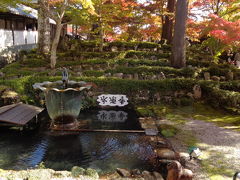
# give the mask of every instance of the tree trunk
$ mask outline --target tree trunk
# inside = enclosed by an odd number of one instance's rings
[[[57,49],[58,45],[61,33],[61,32],[63,25],[62,26],[61,21],[62,20],[56,22],[56,30],[54,38],[52,44],[51,50],[50,65],[53,70],[55,68],[57,56],[56,57]]]
[[[41,3],[43,3],[44,2],[40,2],[44,0],[39,0],[39,2],[40,5],[38,12],[38,52],[42,54],[48,54],[50,50],[50,24],[49,19],[46,14],[41,7]]]
[[[176,9],[175,20],[174,31],[173,44],[172,48],[171,65],[176,68],[181,68],[186,66],[185,51],[185,38],[186,24],[188,9],[188,0],[177,0]]]
[[[167,43],[170,44],[171,44],[172,40],[173,24],[173,17],[170,15],[166,15],[164,18],[162,30],[162,33],[161,40],[167,40]],[[167,8],[167,12],[170,13],[174,13],[176,0],[168,0]]]

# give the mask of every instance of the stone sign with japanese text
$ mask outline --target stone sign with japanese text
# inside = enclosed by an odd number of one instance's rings
[[[99,102],[99,105],[104,106],[120,106],[120,107],[124,106],[128,104],[128,97],[127,99],[126,95],[114,94],[103,94],[99,96],[98,95],[97,102]]]

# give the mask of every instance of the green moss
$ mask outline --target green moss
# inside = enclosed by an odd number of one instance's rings
[[[178,135],[179,138],[183,140],[182,141],[186,146],[191,147],[195,146],[196,147],[198,142],[197,138],[195,136],[192,131],[186,130],[181,130]]]
[[[178,131],[179,131],[175,126],[167,124],[162,124],[158,127],[162,130],[160,131],[163,136],[166,137],[171,137],[175,136]]]
[[[193,111],[192,117],[195,119],[202,120],[210,122],[213,122],[220,126],[224,126],[223,127],[232,129],[240,131],[240,116],[238,115],[233,115],[226,112],[220,109],[216,109],[209,106],[205,104],[203,104],[197,103],[199,104],[195,104],[194,113]]]
[[[144,117],[162,117],[167,113],[168,109],[168,107],[163,105],[148,105],[144,106],[140,106],[136,107],[136,112],[137,112],[139,116]]]
[[[89,168],[87,168],[85,172],[85,175],[89,176],[95,179],[98,179],[99,177],[99,176],[96,170]]]
[[[72,167],[71,172],[72,176],[75,177],[79,177],[80,175],[84,175],[85,171],[86,170],[82,168],[77,166],[73,166],[75,167]]]
[[[224,179],[224,177],[232,178],[234,174],[237,170],[233,168],[230,167],[232,167],[228,159],[226,158],[225,157],[223,153],[212,150],[210,151],[205,150],[201,156],[202,161],[201,162],[202,167],[205,172],[209,175],[211,180],[216,180],[216,178],[223,179]]]
[[[143,107],[137,107],[136,110],[137,114],[141,117],[151,117],[155,116],[154,111],[153,113],[152,109],[150,109],[146,107],[147,108]]]

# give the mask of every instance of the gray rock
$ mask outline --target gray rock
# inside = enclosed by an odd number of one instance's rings
[[[138,56],[136,55],[133,56],[134,59],[138,59]]]
[[[139,79],[139,77],[138,73],[134,73],[134,79],[137,80]]]
[[[118,51],[118,48],[116,46],[112,46],[111,49],[112,52],[114,52]]]
[[[144,178],[144,180],[155,180],[154,176],[152,176],[152,174],[148,171],[143,171],[142,174]]]
[[[116,73],[112,75],[115,77],[120,78],[122,79],[123,77],[123,73]]]
[[[126,74],[125,73],[124,78],[129,79],[133,79],[133,75],[131,74]]]
[[[234,61],[240,61],[240,53],[236,53],[234,57]]]
[[[155,56],[151,56],[150,59],[152,60],[156,60],[159,59]]]
[[[76,72],[77,76],[82,76],[82,72],[77,72],[77,74]]]
[[[154,94],[154,100],[156,101],[160,101],[161,99],[160,93],[158,92]]]
[[[150,136],[154,136],[158,134],[160,132],[156,129],[145,129],[145,134]]]
[[[216,76],[213,76],[210,78],[214,81],[220,81],[220,77]]]
[[[210,80],[210,73],[208,72],[204,72],[204,79],[206,80]]]
[[[131,172],[132,175],[135,176],[140,176],[141,174],[140,170],[138,169],[133,169]]]
[[[193,88],[193,97],[196,99],[200,99],[202,97],[202,93],[201,88],[199,85],[195,85]]]
[[[85,175],[89,176],[95,179],[98,179],[99,177],[99,176],[96,170],[89,168],[87,168],[85,172]]]
[[[226,81],[226,77],[224,76],[220,76],[220,80],[222,81]]]
[[[155,178],[155,180],[164,180],[161,174],[155,171],[152,173]]]
[[[231,71],[227,73],[226,76],[227,80],[233,80],[234,78],[234,76],[233,71],[232,73]]]
[[[119,175],[123,177],[131,177],[131,173],[126,169],[121,168],[117,168],[116,170]]]
[[[50,180],[52,176],[52,173],[55,171],[48,169],[37,169],[35,170],[29,170],[28,173],[28,180]]]
[[[6,75],[2,72],[0,72],[0,77],[4,77]]]
[[[77,166],[75,166],[71,169],[71,173],[73,177],[79,177],[79,176],[84,174],[85,173],[85,169],[82,168]]]
[[[157,156],[161,159],[171,160],[175,160],[178,159],[177,154],[173,151],[171,149],[165,148],[159,148],[161,149],[156,149],[154,150]]]
[[[163,72],[159,72],[161,73],[158,75],[158,79],[166,79],[166,77],[164,73]]]
[[[103,76],[107,77],[111,77],[111,73],[107,73]]]
[[[156,80],[157,78],[156,74],[155,76],[154,74],[151,78],[152,80]]]

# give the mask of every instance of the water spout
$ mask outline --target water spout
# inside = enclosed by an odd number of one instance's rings
[[[66,89],[68,85],[68,82],[69,78],[67,68],[63,67],[62,76],[63,88],[65,88]]]

